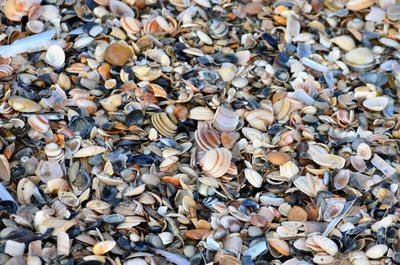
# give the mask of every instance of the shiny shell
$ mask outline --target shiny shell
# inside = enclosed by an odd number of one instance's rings
[[[367,70],[371,68],[375,64],[375,60],[374,55],[371,51],[370,49],[362,47],[358,48],[356,48],[349,51],[345,54],[344,59],[345,63],[357,71]]]
[[[260,188],[262,185],[263,179],[261,175],[256,171],[248,168],[244,170],[244,174],[248,182],[253,186],[257,188]]]
[[[108,46],[105,51],[104,57],[106,61],[112,65],[121,66],[125,65],[133,54],[131,48],[126,45],[117,43],[115,43]]]
[[[50,128],[49,121],[45,116],[41,115],[30,115],[27,120],[29,125],[36,131],[42,133],[46,133]]]
[[[48,143],[44,148],[44,150],[49,160],[51,160],[60,161],[64,159],[64,152],[60,146],[58,144],[54,143]]]
[[[344,167],[346,160],[342,157],[335,155],[328,154],[324,155],[325,154],[321,154],[312,157],[313,161],[319,165],[325,167],[337,169],[340,169]]]
[[[268,160],[274,165],[282,165],[284,164],[292,158],[287,154],[282,152],[271,152],[266,155]]]
[[[268,129],[267,128],[275,119],[272,111],[263,110],[259,109],[260,110],[253,110],[246,113],[245,116],[246,121],[250,124],[250,126],[264,132]]]
[[[194,136],[196,142],[199,147],[204,150],[208,150],[216,148],[220,146],[221,142],[221,138],[218,132],[213,129],[209,128],[208,126],[204,126],[199,128],[195,131]]]
[[[370,147],[369,145],[365,143],[362,143],[358,145],[357,150],[357,156],[358,156],[365,160],[369,160],[372,156],[372,152]]]
[[[57,68],[63,66],[63,65],[65,61],[65,55],[64,50],[59,46],[55,45],[48,47],[45,58],[46,62],[52,66]]]
[[[369,248],[365,253],[368,257],[372,259],[376,259],[380,258],[384,256],[388,250],[388,246],[387,246],[383,244],[378,244]]]
[[[289,256],[290,250],[288,243],[283,240],[275,238],[269,238],[271,239],[267,239],[268,243],[268,244],[271,248],[275,250],[279,253],[285,256]]]
[[[380,97],[376,97],[368,99],[367,99],[363,102],[363,106],[368,109],[374,111],[380,111],[384,110],[388,103],[389,103],[389,99],[387,97],[381,96]]]

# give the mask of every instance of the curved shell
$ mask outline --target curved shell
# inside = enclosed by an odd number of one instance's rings
[[[194,138],[197,144],[200,148],[204,150],[208,150],[216,148],[220,146],[221,142],[220,136],[218,132],[217,131],[212,129],[207,126],[205,126],[198,128],[194,133]]]
[[[0,79],[2,78],[6,78],[12,76],[14,72],[14,70],[10,65],[6,64],[0,64]]]
[[[214,116],[213,123],[214,127],[220,131],[225,132],[230,132],[235,130],[238,124],[239,120],[239,114],[224,107],[219,107],[216,112]]]
[[[208,28],[210,33],[213,38],[217,39],[221,39],[225,37],[228,34],[229,30],[228,26],[222,21],[218,19],[214,19],[209,23]]]
[[[23,17],[27,15],[31,7],[35,5],[39,5],[41,1],[42,0],[6,0],[4,8],[4,12],[7,18],[13,21],[21,21],[22,17]]]
[[[53,160],[47,161],[41,160],[35,171],[36,174],[40,179],[42,181],[45,183],[53,179],[61,178],[61,177],[65,175],[59,163]]]
[[[263,178],[258,172],[252,169],[247,168],[244,170],[244,174],[248,182],[253,186],[257,188],[259,188],[262,186]]]
[[[275,250],[279,253],[285,256],[289,256],[290,251],[288,243],[283,240],[275,238],[271,238],[267,240],[270,247]]]
[[[152,115],[151,120],[153,125],[158,132],[162,135],[166,137],[172,137],[176,135],[178,127],[177,125],[178,123],[177,119],[171,114],[169,114],[164,112],[162,113],[156,113]]]
[[[202,167],[203,171],[206,176],[210,176],[218,178],[225,174],[228,170],[230,166],[232,157],[232,154],[228,149],[224,148],[216,148],[214,149],[208,150],[204,155],[200,161],[200,166]]]
[[[37,103],[36,102],[26,98],[19,96],[13,96],[15,97],[11,97],[8,102],[11,107],[15,110],[21,112],[28,112],[26,113],[33,112],[38,112],[41,110],[41,106]]]
[[[336,189],[340,190],[344,188],[348,183],[350,180],[350,171],[348,170],[339,170],[337,174],[335,176],[333,180],[333,184]]]
[[[27,178],[23,178],[18,182],[17,191],[17,195],[18,201],[22,204],[30,204],[31,202],[31,198],[33,194],[33,191],[36,186],[35,185],[32,181]]]
[[[346,8],[353,11],[359,11],[370,7],[375,4],[375,0],[351,0],[346,4]]]
[[[58,194],[58,196],[59,200],[64,204],[71,207],[75,207],[79,206],[80,202],[78,198],[74,195],[74,193],[66,191],[63,191]]]
[[[266,156],[269,161],[274,165],[282,165],[284,164],[291,159],[290,155],[286,154],[288,153],[280,152],[271,152],[266,155]]]
[[[121,23],[122,28],[128,33],[134,34],[139,33],[142,27],[142,25],[140,21],[132,17],[121,17],[120,21]]]
[[[5,154],[1,154],[0,157],[0,179],[4,181],[9,181],[11,176],[10,167],[9,163],[6,157],[6,156],[3,155]]]
[[[51,160],[60,161],[64,159],[64,153],[62,149],[58,144],[54,143],[48,143],[44,148],[44,150],[46,154],[48,159]]]
[[[175,19],[169,16],[165,18],[161,16],[156,16],[145,21],[143,25],[143,27],[144,33],[149,34],[161,32],[165,32],[169,34],[170,34],[174,33],[177,29],[178,24],[177,23]]]
[[[376,97],[368,99],[367,99],[363,102],[363,106],[370,110],[375,111],[380,111],[384,110],[388,103],[389,103],[389,99],[387,97],[381,96],[380,97]]]
[[[63,66],[63,65],[65,61],[65,55],[64,51],[61,47],[57,45],[54,45],[49,47],[46,53],[45,59],[47,63],[54,67],[58,67],[56,68]]]
[[[42,133],[46,133],[50,128],[49,121],[45,116],[41,115],[30,115],[27,120],[29,125],[36,131]]]
[[[344,204],[342,203],[334,203],[330,205],[325,209],[323,216],[323,219],[326,221],[330,221],[334,218],[340,214],[344,207]]]
[[[268,126],[272,124],[275,119],[275,118],[272,111],[271,111],[259,109],[257,110],[253,110],[246,113],[245,116],[246,121],[250,124],[250,126],[264,132],[266,131]]]
[[[332,256],[335,256],[338,252],[339,251],[338,247],[334,241],[328,238],[321,235],[313,235],[311,238],[321,249],[327,253]],[[307,239],[306,243],[307,245],[307,241],[308,241]]]
[[[319,165],[325,167],[337,169],[342,169],[344,166],[346,161],[343,157],[335,155],[327,154],[320,154],[312,157],[312,160]]]
[[[113,249],[116,245],[116,242],[114,241],[103,241],[94,245],[92,251],[95,255],[102,255],[108,252]]]

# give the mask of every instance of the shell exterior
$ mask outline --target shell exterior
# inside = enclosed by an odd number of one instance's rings
[[[238,113],[235,112],[228,109],[224,107],[219,107],[216,112],[214,117],[213,122],[214,127],[220,131],[225,132],[230,132],[235,130],[237,126],[239,121],[239,117]]]
[[[216,130],[212,129],[207,126],[202,126],[197,129],[194,134],[194,138],[197,144],[201,149],[206,151],[207,150],[213,149],[219,147],[221,143],[221,138],[219,134]]]
[[[250,124],[250,126],[264,132],[266,131],[268,126],[275,120],[275,118],[272,111],[271,111],[259,109],[257,110],[253,110],[246,113],[245,116],[246,121]]]
[[[121,23],[122,28],[128,33],[134,34],[139,33],[142,27],[142,25],[140,21],[132,17],[121,17],[120,21]]]
[[[262,185],[263,179],[261,175],[256,171],[248,168],[244,170],[244,173],[247,180],[251,185],[257,188],[260,188]]]
[[[92,251],[95,255],[103,255],[111,250],[116,246],[116,242],[114,241],[103,241],[94,245]]]
[[[156,113],[152,115],[151,120],[153,125],[158,132],[162,135],[166,137],[172,137],[176,135],[178,127],[177,124],[178,124],[178,120],[171,114],[169,114],[164,112],[162,113]]]
[[[204,155],[200,161],[200,164],[202,168],[205,175],[208,176],[216,177],[216,178],[220,177],[225,174],[228,170],[230,166],[232,157],[232,154],[228,149],[224,148],[213,148],[215,149],[208,150]]]
[[[8,102],[11,107],[15,110],[21,112],[38,112],[41,110],[41,106],[37,103],[29,99],[19,96],[13,96],[15,97],[11,97]]]
[[[269,238],[271,239],[267,239],[268,243],[271,248],[275,250],[279,253],[285,256],[289,256],[290,252],[289,246],[288,243],[283,240],[275,238]]]
[[[6,0],[4,8],[4,12],[7,18],[13,21],[21,21],[22,17],[23,17],[27,15],[31,7],[35,5],[39,5],[41,1],[42,0]]]
[[[0,157],[0,179],[7,182],[8,181],[9,181],[11,177],[10,166],[8,161],[4,154],[1,154]]]
[[[44,150],[49,160],[51,160],[60,161],[64,159],[64,152],[60,146],[58,144],[54,143],[48,143],[44,148]]]
[[[46,62],[52,66],[57,68],[63,66],[65,61],[65,55],[64,51],[61,47],[57,45],[53,45],[48,48],[45,58]]]
[[[14,72],[14,70],[10,65],[6,64],[0,64],[0,78],[6,78],[12,76]]]

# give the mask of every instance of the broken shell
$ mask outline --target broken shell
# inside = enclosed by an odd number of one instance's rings
[[[130,33],[134,34],[139,33],[142,27],[140,21],[132,17],[121,17],[120,21],[121,23],[122,28],[128,33]]]
[[[339,190],[343,189],[348,183],[350,179],[350,171],[348,170],[339,170],[337,174],[335,176],[333,180],[334,187]]]
[[[59,200],[66,205],[71,207],[75,207],[79,206],[80,203],[79,199],[71,192],[63,191],[58,194],[58,196]]]
[[[152,81],[160,77],[161,75],[161,70],[159,69],[153,69],[149,67],[145,66],[134,66],[133,69],[133,71],[136,77],[141,80],[144,81]]]
[[[99,101],[99,102],[103,108],[107,111],[111,112],[115,112],[119,109],[118,108],[122,103],[122,96],[118,94],[113,94],[115,95],[112,95]]]
[[[45,59],[47,63],[54,67],[58,68],[64,65],[65,59],[65,55],[64,51],[61,47],[57,45],[54,45],[49,47],[46,53]]]
[[[107,148],[99,146],[88,146],[82,148],[73,155],[74,158],[81,158],[86,157],[95,156],[99,154],[103,153],[107,151]]]
[[[166,137],[172,137],[176,135],[178,127],[177,124],[178,122],[174,116],[170,114],[164,113],[156,113],[152,115],[151,120],[153,125],[158,132],[162,135]]]
[[[235,112],[228,109],[224,107],[219,107],[216,112],[214,117],[213,122],[214,127],[220,131],[225,132],[230,132],[235,130],[238,124],[239,120],[239,115]]]
[[[337,169],[341,169],[344,167],[346,160],[342,157],[336,155],[326,154],[318,154],[320,155],[313,156],[312,159],[314,162],[321,166],[331,168]]]
[[[331,39],[331,41],[341,48],[342,49],[346,51],[349,51],[354,49],[355,47],[355,43],[353,39],[349,36],[345,35],[343,35]]]
[[[342,211],[344,207],[344,204],[340,203],[334,203],[330,205],[325,209],[323,216],[323,219],[327,221],[331,221],[331,220],[339,215]]]
[[[252,127],[264,132],[266,131],[268,126],[272,124],[272,123],[275,119],[272,111],[263,110],[259,109],[260,110],[254,110],[250,111],[245,114],[245,118],[250,125]]]

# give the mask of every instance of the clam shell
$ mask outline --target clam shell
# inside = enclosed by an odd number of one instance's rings
[[[234,233],[240,231],[241,227],[240,221],[237,219],[233,217],[228,215],[229,216],[224,216],[219,219],[219,221],[220,225],[226,229],[227,229],[232,233]]]
[[[121,17],[120,21],[121,23],[122,28],[128,33],[134,34],[139,33],[142,27],[142,25],[140,21],[132,17]]]
[[[370,110],[375,111],[383,111],[389,102],[389,100],[388,98],[383,96],[378,96],[380,97],[376,97],[364,100],[363,105],[365,107]]]
[[[267,239],[267,240],[269,247],[275,250],[279,253],[285,256],[289,256],[290,252],[290,249],[288,243],[283,240],[275,238],[271,238]]]
[[[122,103],[122,96],[119,94],[115,94],[113,95],[112,95],[99,101],[99,102],[103,108],[107,111],[111,112],[115,112],[119,109],[118,108]]]
[[[346,51],[349,51],[354,49],[355,48],[355,44],[354,40],[350,36],[344,35],[330,39],[332,40],[330,41],[334,43],[342,49]]]
[[[6,78],[12,76],[14,72],[14,70],[10,65],[6,64],[0,64],[0,78]]]
[[[373,0],[351,0],[346,4],[346,8],[353,11],[358,11],[371,7],[376,2]]]
[[[331,256],[326,254],[327,253],[321,252],[323,253],[317,253],[313,258],[313,262],[317,264],[330,264],[334,263],[335,259],[335,258]]]
[[[330,205],[325,209],[323,216],[323,219],[326,221],[330,221],[334,218],[338,216],[342,211],[344,208],[344,204],[342,203],[334,203]]]
[[[368,249],[365,253],[367,256],[368,257],[372,259],[376,259],[380,258],[384,256],[388,250],[388,246],[387,246],[383,244],[377,244]]]
[[[202,31],[198,30],[196,33],[199,39],[203,42],[208,45],[212,45],[213,44],[213,40],[205,33]]]
[[[363,172],[366,168],[366,165],[363,159],[357,156],[351,156],[350,160],[353,167],[355,169],[359,172]]]
[[[50,46],[47,50],[45,58],[46,62],[52,66],[58,68],[64,65],[65,61],[65,55],[64,51],[61,47],[57,45],[52,45],[54,46]]]
[[[75,207],[79,206],[80,202],[79,200],[74,193],[65,191],[63,191],[58,194],[58,199],[64,204],[71,207]]]
[[[61,229],[57,231],[57,255],[62,256],[68,256],[70,253],[70,239],[68,234]]]
[[[348,183],[350,179],[350,171],[348,170],[339,170],[337,174],[335,176],[333,180],[333,184],[336,189],[340,190],[344,188]]]
[[[332,256],[335,256],[338,252],[339,251],[338,247],[334,241],[324,236],[318,235],[314,235],[313,234],[312,239],[321,249],[327,253]],[[306,243],[307,245],[307,240]]]
[[[15,97],[11,97],[8,102],[11,107],[15,110],[21,112],[38,112],[41,110],[41,106],[37,103],[29,99],[19,96],[13,96]]]
[[[177,125],[178,121],[177,120],[173,115],[162,112],[164,113],[156,113],[152,115],[151,120],[153,125],[158,132],[162,135],[166,137],[172,137],[176,135],[178,127]]]
[[[291,156],[283,152],[271,152],[266,155],[266,156],[269,161],[274,165],[282,165],[291,160]]]
[[[367,70],[373,67],[375,63],[375,60],[374,55],[370,50],[370,49],[364,47],[360,47],[351,50],[346,53],[344,57],[344,62],[351,67],[356,71],[362,71]]]
[[[96,103],[93,100],[85,98],[80,98],[76,100],[76,105],[80,108],[86,109],[90,114],[92,114],[96,112],[98,107]]]
[[[360,143],[357,148],[357,156],[358,156],[365,160],[369,160],[372,156],[372,152],[370,146],[368,144],[364,143]]]
[[[73,155],[74,158],[81,158],[93,156],[103,153],[107,151],[107,148],[99,146],[88,146],[82,148]]]
[[[54,143],[48,143],[44,148],[44,150],[46,154],[48,159],[51,160],[60,161],[64,159],[64,153],[62,149],[58,144]]]
[[[218,178],[225,174],[228,170],[229,169],[232,157],[232,154],[228,149],[224,148],[216,148],[214,149],[208,150],[204,155],[200,161],[200,167],[201,165],[203,171],[206,176],[210,176]]]
[[[122,1],[114,0],[109,0],[109,7],[112,13],[118,16],[123,17],[121,16],[131,17],[135,17],[135,13],[134,13],[133,9],[123,2]]]
[[[30,204],[31,202],[31,197],[33,196],[33,192],[36,187],[34,183],[30,180],[27,178],[23,178],[18,182],[17,189],[17,194],[18,202],[22,204]]]
[[[1,154],[0,157],[0,176],[1,180],[8,182],[10,179],[11,175],[9,162],[8,161],[4,154]]]
[[[221,142],[220,136],[218,132],[212,129],[207,126],[205,126],[197,129],[194,134],[194,138],[198,146],[205,151],[208,150],[216,148],[220,146]]]
[[[25,243],[21,243],[13,240],[7,240],[5,244],[4,253],[5,253],[13,257],[22,257],[24,253],[25,249]]]
[[[233,80],[235,76],[237,71],[237,67],[234,64],[230,63],[223,63],[221,66],[217,71],[220,76],[224,82],[229,82]]]
[[[264,132],[267,130],[267,126],[271,125],[275,119],[273,114],[272,111],[271,111],[259,109],[257,110],[253,110],[246,113],[245,116],[246,121],[248,122],[250,126]]]
[[[102,241],[97,243],[93,246],[92,251],[95,255],[103,255],[111,250],[116,246],[116,242],[114,241]]]
[[[27,22],[26,26],[29,31],[36,34],[42,32],[44,29],[44,23],[38,20],[31,20]]]
[[[338,169],[342,169],[344,166],[346,161],[343,157],[335,155],[327,154],[318,154],[320,155],[313,156],[312,159],[314,162],[321,166],[331,168]]]
[[[230,132],[235,130],[237,126],[239,121],[239,117],[238,113],[235,112],[228,109],[224,107],[219,107],[216,112],[212,122],[215,128],[223,132]]]
[[[229,29],[225,23],[221,20],[217,19],[214,19],[209,23],[208,28],[208,29],[212,37],[216,39],[221,39],[225,37],[228,34],[229,30]]]
[[[153,69],[147,66],[135,66],[132,68],[134,73],[137,78],[143,81],[152,81],[160,77],[161,75],[161,70],[159,69]]]
[[[263,178],[258,172],[252,169],[247,168],[244,170],[244,174],[248,182],[253,186],[257,188],[259,188],[262,186]]]
[[[121,66],[125,65],[133,54],[132,50],[128,45],[117,43],[113,43],[108,46],[105,51],[104,55],[104,59],[109,63],[112,65]]]
[[[64,173],[59,163],[53,160],[48,161],[42,160],[41,160],[35,171],[36,174],[40,179],[42,181],[45,183],[53,179],[61,178],[64,174]]]
[[[295,163],[291,161],[287,161],[287,162],[280,166],[280,174],[281,176],[286,178],[289,179],[297,175],[300,171],[296,164]]]
[[[214,118],[214,113],[211,109],[203,107],[197,107],[190,109],[189,119],[190,118],[191,119],[202,121],[211,120]]]

